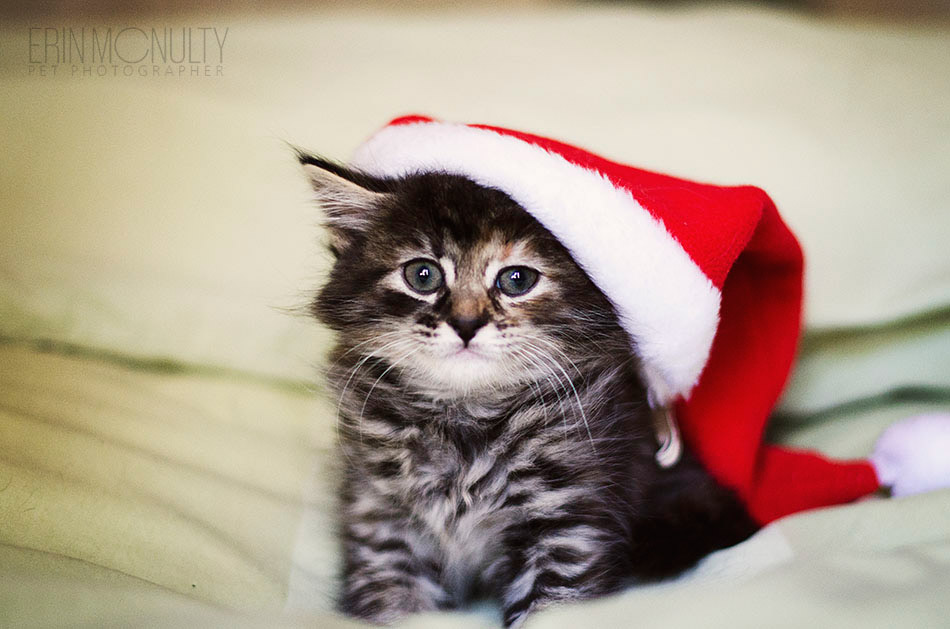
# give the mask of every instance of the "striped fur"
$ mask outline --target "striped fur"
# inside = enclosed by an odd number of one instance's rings
[[[415,612],[455,607],[478,595],[498,598],[507,626],[519,625],[528,613],[548,605],[608,594],[633,579],[659,579],[687,569],[708,552],[740,541],[755,528],[731,492],[717,485],[689,455],[671,469],[660,469],[652,458],[657,447],[639,364],[611,306],[555,238],[503,193],[445,174],[417,174],[398,180],[376,180],[303,154],[319,198],[332,198],[331,244],[337,260],[313,307],[316,316],[339,333],[326,378],[339,400],[338,430],[343,464],[340,524],[344,559],[339,607],[348,614],[386,624]],[[405,261],[421,257],[439,262],[447,280],[444,287],[432,295],[413,294],[398,275]],[[538,285],[526,295],[508,299],[492,282],[497,270],[515,263],[540,270]],[[449,323],[461,313],[480,317],[480,327],[469,344],[464,344]]]

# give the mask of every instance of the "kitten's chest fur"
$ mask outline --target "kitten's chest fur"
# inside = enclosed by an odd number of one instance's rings
[[[379,465],[358,476],[373,487],[373,494],[409,516],[411,524],[406,534],[415,552],[428,556],[440,566],[440,579],[452,597],[462,601],[475,590],[493,582],[498,571],[504,569],[503,535],[533,511],[543,508],[545,487],[536,475],[540,458],[557,456],[555,443],[565,444],[564,438],[550,434],[540,421],[549,411],[536,405],[473,401],[445,403],[434,402],[401,409],[408,426],[392,428],[385,449],[378,442],[363,450],[360,458],[389,461],[382,475]],[[583,491],[579,484],[573,489]]]
[[[521,517],[521,509],[505,503],[511,492],[511,458],[512,436],[506,430],[493,434],[496,423],[503,421],[503,414],[497,407],[476,403],[462,403],[443,409],[425,429],[421,430],[417,444],[407,444],[401,478],[395,481],[402,484],[403,504],[423,531],[429,534],[443,567],[443,579],[456,596],[464,598],[473,586],[486,577],[500,557],[502,532]]]

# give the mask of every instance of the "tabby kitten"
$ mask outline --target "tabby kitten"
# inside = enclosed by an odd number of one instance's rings
[[[339,333],[327,379],[339,401],[339,432],[344,470],[341,489],[342,585],[339,606],[344,613],[385,624],[415,612],[451,608],[479,595],[499,598],[506,627],[520,624],[528,613],[558,602],[585,599],[615,591],[631,579],[648,580],[676,575],[710,552],[745,539],[756,527],[733,494],[716,483],[688,453],[676,466],[664,470],[653,460],[658,444],[637,359],[611,305],[562,246],[544,227],[504,193],[456,175],[423,172],[398,179],[378,179],[303,153],[300,158],[323,207],[335,265],[313,305],[314,316]]]

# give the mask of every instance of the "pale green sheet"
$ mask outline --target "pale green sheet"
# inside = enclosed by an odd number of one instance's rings
[[[9,345],[0,348],[0,623],[5,626],[148,625],[333,626],[340,620],[330,614],[337,554],[332,528],[333,506],[332,408],[318,392],[189,371],[168,374],[88,357],[67,357]],[[939,626],[950,605],[944,593],[950,585],[950,490],[903,500],[874,499],[859,504],[794,516],[775,523],[742,545],[709,557],[696,571],[672,583],[633,589],[603,601],[541,613],[531,627],[625,626],[635,617],[639,626],[796,626],[821,619],[822,626]],[[844,456],[864,455],[870,437],[897,418],[935,406],[900,404],[796,426],[784,441]],[[499,618],[490,604],[472,610],[411,621],[407,627],[492,627]],[[305,553],[296,539],[302,517],[307,519]],[[295,616],[281,615],[290,592]]]

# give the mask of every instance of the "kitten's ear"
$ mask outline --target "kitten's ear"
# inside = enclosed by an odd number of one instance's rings
[[[330,249],[337,256],[353,243],[354,239],[371,226],[373,215],[389,195],[386,189],[386,182],[312,155],[298,151],[298,158],[314,191],[316,200],[323,209],[325,218],[324,224],[330,236]]]

